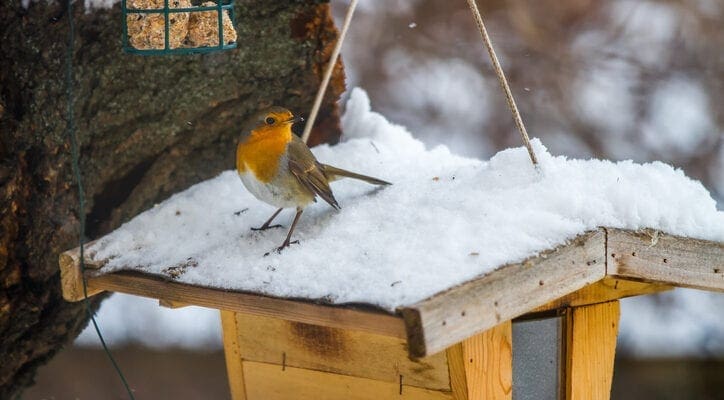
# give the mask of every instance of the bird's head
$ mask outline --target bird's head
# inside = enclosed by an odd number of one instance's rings
[[[300,117],[295,117],[292,112],[282,107],[274,106],[259,111],[250,117],[245,124],[241,134],[241,140],[243,140],[252,134],[257,135],[263,135],[280,131],[281,130],[285,131],[291,128],[292,124],[305,120]]]

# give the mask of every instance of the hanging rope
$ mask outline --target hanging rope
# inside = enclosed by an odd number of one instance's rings
[[[351,0],[345,17],[340,35],[336,42],[330,59],[323,76],[323,79],[316,95],[313,106],[307,121],[303,132],[302,139],[305,143],[308,141],[310,134],[318,113],[323,98],[329,83],[330,79],[338,58],[341,48],[343,42],[352,19],[353,14],[357,4],[358,0]]]
[[[537,159],[531,144],[525,127],[505,76],[496,54],[493,48],[491,40],[484,25],[482,17],[474,0],[466,0],[476,22],[477,26],[490,57],[499,82],[505,94],[508,106],[513,116],[517,128],[526,147],[532,162],[535,166],[539,165]]]
[[[124,387],[130,399],[135,400],[134,396],[123,373],[111,353],[103,337],[93,314],[87,292],[87,283],[85,277],[84,248],[85,226],[86,222],[85,215],[85,210],[84,191],[79,164],[79,148],[75,131],[74,119],[73,62],[74,36],[74,26],[72,6],[72,0],[67,0],[67,4],[68,26],[69,30],[67,51],[66,56],[66,81],[67,111],[67,122],[66,127],[71,145],[72,169],[77,184],[79,201],[79,239],[81,272],[83,285],[84,303],[86,314],[91,321],[93,326],[105,352],[121,380]]]

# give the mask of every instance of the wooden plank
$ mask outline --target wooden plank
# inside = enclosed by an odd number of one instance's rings
[[[448,349],[450,372],[450,378],[454,400],[512,400],[512,321],[506,321],[482,333],[475,335]]]
[[[174,282],[170,282],[154,276],[127,272],[119,272],[88,278],[88,288],[97,291],[105,290],[130,294],[176,302],[223,310],[274,317],[293,321],[338,328],[353,329],[382,335],[405,338],[404,323],[400,317],[375,310],[357,309],[347,306],[330,306],[301,301],[289,300],[190,285]]]
[[[61,280],[61,286],[63,298],[67,301],[72,302],[84,300],[83,281],[81,273],[80,256],[80,248],[76,248],[60,254],[59,261]],[[84,255],[86,259],[85,266],[87,270],[94,270],[100,268],[103,264],[98,262],[88,261],[86,256]],[[87,293],[88,297],[95,295],[103,291],[102,289],[87,287]]]
[[[599,229],[580,236],[569,244],[547,252],[519,264],[508,265],[480,278],[461,285],[411,306],[401,308],[407,330],[410,353],[413,357],[421,357],[435,353],[467,338],[514,318],[599,280],[605,276],[605,234]]]
[[[608,274],[617,277],[630,278],[709,290],[724,291],[724,243],[720,243],[674,236],[661,233],[652,230],[630,231],[615,229],[607,229],[608,243],[607,250]]]
[[[596,282],[570,294],[557,299],[544,305],[532,310],[531,312],[540,312],[577,306],[587,305],[605,302],[627,297],[657,293],[664,291],[673,290],[672,286],[659,283],[651,283],[627,280],[610,277],[606,277],[600,281]]]
[[[608,400],[610,396],[620,311],[618,301],[614,301],[587,306],[573,308],[567,317],[566,380],[566,400]]]
[[[482,333],[467,339],[462,342],[464,360],[468,360],[466,364],[466,374],[469,399],[502,400],[512,400],[512,324],[510,320],[496,326]]]
[[[410,360],[408,356],[407,345],[404,339],[339,328],[333,328],[240,313],[236,317],[239,328],[238,337],[241,350],[241,355],[244,360],[263,362],[288,367],[296,367],[391,382],[399,384],[400,376],[406,385],[438,390],[450,390],[447,361],[444,353],[421,359]]]
[[[238,328],[236,316],[234,312],[221,310],[220,313],[221,317],[223,341],[227,375],[229,383],[230,393],[232,400],[247,400],[243,370],[240,344],[238,341]]]
[[[164,299],[159,299],[159,306],[166,308],[174,309],[187,307],[192,305],[191,304],[175,301]]]
[[[467,380],[465,370],[465,360],[463,354],[463,347],[462,343],[458,343],[446,349],[446,354],[448,362],[450,383],[452,394],[454,400],[468,400],[468,393]]]
[[[437,391],[394,383],[292,367],[288,367],[283,370],[278,365],[248,361],[243,361],[243,367],[247,385],[247,392],[248,400],[337,400],[341,399],[350,400],[450,400],[452,394],[448,391]]]

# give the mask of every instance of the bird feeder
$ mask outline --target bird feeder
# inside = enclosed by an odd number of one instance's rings
[[[194,6],[190,0],[122,0],[123,32],[123,48],[125,52],[144,55],[188,54],[212,52],[236,48],[236,37],[234,11],[234,0],[207,1]]]
[[[169,308],[191,305],[220,309],[223,331],[223,342],[232,399],[511,399],[514,391],[519,398],[609,399],[619,320],[619,298],[661,292],[677,286],[724,291],[724,243],[678,237],[651,230],[634,231],[604,228],[584,233],[568,243],[518,263],[499,266],[491,272],[389,313],[363,305],[327,305],[301,299],[275,298],[252,292],[239,292],[184,284],[137,272],[123,271],[104,273],[105,260],[86,257],[86,273],[82,276],[78,248],[64,253],[59,257],[64,298],[70,302],[84,299],[82,278],[86,279],[89,296],[108,290],[153,298]]]

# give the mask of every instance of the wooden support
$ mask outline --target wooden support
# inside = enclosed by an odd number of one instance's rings
[[[404,339],[339,328],[333,328],[240,313],[236,315],[241,356],[244,361],[251,361],[277,365],[281,368],[294,367],[378,380],[398,384],[401,378],[405,385],[437,390],[450,391],[447,362],[444,352],[422,359],[408,359],[407,347]]]
[[[566,352],[566,400],[608,400],[610,396],[620,311],[618,301],[609,302],[574,308],[568,313],[566,324],[567,337]]]
[[[685,286],[709,290],[724,291],[724,243],[720,243],[666,235],[653,230],[629,231],[614,229],[607,229],[608,244],[607,248],[608,274],[614,276],[666,283],[678,286]]]
[[[450,381],[454,400],[512,400],[512,322],[506,321],[484,332],[473,336],[449,348],[446,352],[448,359]]]
[[[280,318],[286,320],[339,328],[353,329],[382,335],[405,338],[404,323],[400,317],[376,310],[355,308],[347,306],[333,306],[317,304],[309,301],[279,299],[271,297],[196,286],[169,281],[154,276],[129,272],[117,272],[115,273],[88,277],[89,290],[106,290],[154,298],[161,298],[171,302],[177,302],[211,308]]]
[[[224,311],[220,311],[225,359],[231,397],[232,400],[247,400],[240,345],[238,341],[239,330],[235,313],[231,311]]]
[[[277,365],[257,362],[245,361],[243,365],[247,388],[247,400],[337,400],[341,399],[350,400],[451,400],[451,393],[447,391],[437,391],[409,386],[404,384],[376,380],[292,367],[288,367],[283,370]]]
[[[600,281],[584,287],[579,290],[555,300],[535,309],[530,312],[539,312],[593,304],[606,302],[627,297],[657,293],[664,291],[672,290],[673,287],[665,284],[641,282],[617,278],[607,277]]]
[[[605,277],[605,234],[601,231],[594,231],[581,236],[568,245],[542,254],[519,264],[508,265],[482,277],[456,287],[416,304],[401,308],[407,330],[410,353],[415,358],[435,353],[465,339],[555,300]]]
[[[447,359],[444,353],[421,360],[412,360],[408,358],[404,339],[372,334],[348,329],[334,328],[287,321],[273,318],[222,311],[222,320],[224,332],[224,343],[232,400],[303,399],[365,399],[452,400],[448,374]]]
[[[159,306],[166,308],[174,309],[187,307],[192,305],[191,304],[175,301],[164,299],[159,299]]]
[[[82,270],[80,260],[80,248],[76,248],[60,254],[59,259],[59,263],[63,298],[67,301],[78,301],[84,299],[83,281]],[[84,264],[87,270],[98,270],[104,263],[90,261],[89,258],[84,256],[85,260]],[[93,288],[87,287],[87,296],[90,297],[104,291],[102,288]]]

